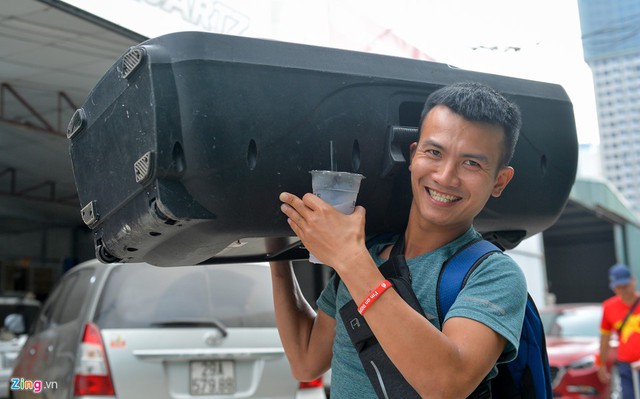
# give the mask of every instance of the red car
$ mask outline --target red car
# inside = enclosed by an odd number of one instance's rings
[[[602,313],[602,306],[597,303],[577,303],[556,305],[540,309],[541,318],[545,329],[547,348],[553,383],[553,392],[554,398],[578,399],[587,398],[592,399],[609,398],[614,399],[621,398],[619,381],[613,371],[610,384],[603,384],[598,378],[595,360],[599,353],[600,335],[600,324]],[[611,347],[607,364],[611,367],[615,359],[617,347],[617,338],[612,336]]]

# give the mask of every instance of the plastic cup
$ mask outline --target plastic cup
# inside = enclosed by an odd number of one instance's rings
[[[349,214],[353,213],[361,182],[364,176],[360,174],[354,173],[325,170],[310,170],[312,177],[312,192],[338,210],[345,214]],[[310,253],[309,262],[318,264],[322,263]]]

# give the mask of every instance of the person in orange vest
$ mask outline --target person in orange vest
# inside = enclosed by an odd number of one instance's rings
[[[628,266],[619,263],[612,266],[609,271],[609,284],[615,295],[603,302],[603,314],[600,328],[601,332],[600,351],[598,362],[598,374],[601,381],[605,383],[610,381],[610,372],[607,368],[606,361],[610,348],[610,335],[614,332],[619,336],[619,343],[616,361],[616,368],[621,380],[623,399],[635,398],[632,374],[633,370],[632,364],[640,359],[640,306],[637,306],[640,298],[640,294],[636,291],[634,278]]]

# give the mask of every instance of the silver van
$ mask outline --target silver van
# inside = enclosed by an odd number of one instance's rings
[[[316,399],[323,399],[325,394],[321,384],[301,384],[293,378],[275,324],[269,265],[260,263],[247,264],[158,267],[145,264],[103,264],[94,259],[75,267],[65,274],[44,304],[32,334],[22,348],[11,377],[10,396],[15,399],[42,397],[61,399],[92,397],[130,399],[153,398],[293,398],[297,396]]]
[[[0,320],[2,323],[0,327],[0,398],[7,398],[9,394],[9,384],[10,376],[19,352],[26,341],[30,330],[35,319],[41,307],[41,303],[31,293],[23,292],[0,293]]]

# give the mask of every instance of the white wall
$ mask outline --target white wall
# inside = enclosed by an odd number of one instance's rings
[[[521,242],[515,249],[506,251],[520,266],[524,273],[527,281],[528,290],[535,302],[538,308],[551,304],[547,292],[547,281],[542,234],[537,234]]]

